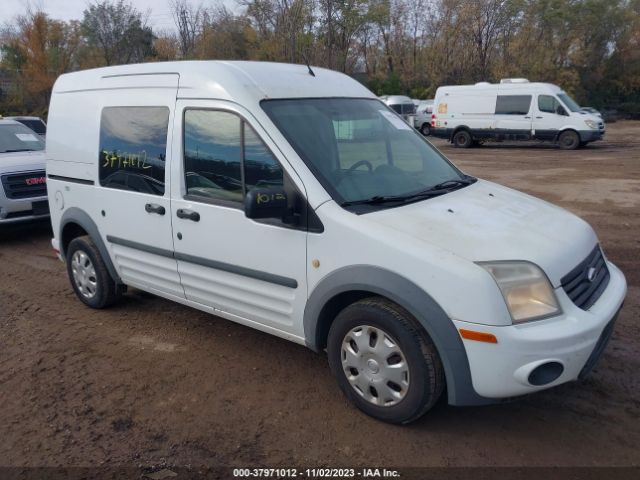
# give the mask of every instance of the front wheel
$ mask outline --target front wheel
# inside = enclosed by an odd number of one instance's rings
[[[558,139],[558,144],[561,149],[568,150],[574,150],[580,146],[580,137],[577,132],[572,130],[568,130],[561,133]]]
[[[345,395],[363,412],[385,422],[404,424],[417,419],[429,410],[439,398],[444,388],[444,377],[442,364],[433,342],[407,311],[395,304],[384,299],[373,297],[356,302],[340,312],[332,324],[328,337],[327,350],[330,367]]]
[[[98,249],[88,235],[72,239],[67,249],[67,271],[72,286],[79,299],[87,306],[98,309],[104,308],[114,303],[118,297],[118,293],[115,282],[111,277],[101,256]]]

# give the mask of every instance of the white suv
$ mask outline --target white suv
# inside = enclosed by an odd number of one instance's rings
[[[547,202],[462,173],[412,127],[358,82],[342,74],[315,67],[254,62],[176,62],[112,67],[62,75],[54,86],[48,123],[47,168],[55,248],[66,263],[71,284],[81,302],[96,309],[109,306],[128,285],[328,353],[329,364],[343,392],[365,413],[389,422],[408,423],[430,409],[445,389],[450,405],[471,405],[534,392],[585,376],[603,351],[626,293],[624,274],[604,257],[593,229],[581,219]]]
[[[30,129],[14,120],[0,119],[0,226],[10,224],[47,218],[49,214],[49,205],[47,199],[45,168],[44,141]]]

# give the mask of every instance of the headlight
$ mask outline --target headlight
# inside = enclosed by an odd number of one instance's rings
[[[587,126],[592,129],[596,129],[598,128],[598,124],[595,121],[588,119],[584,121]]]
[[[478,264],[491,274],[501,291],[511,315],[513,323],[517,323],[554,316],[561,313],[561,309],[554,294],[553,289],[545,273],[538,267],[531,263],[523,261],[479,262]]]

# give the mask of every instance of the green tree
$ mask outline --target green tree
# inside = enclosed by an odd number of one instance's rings
[[[82,32],[87,41],[88,46],[94,48],[98,59],[98,63],[108,65],[123,64],[141,62],[153,55],[153,43],[154,37],[152,29],[146,23],[141,12],[134,8],[132,4],[121,0],[101,0],[92,4],[84,11],[82,23]]]

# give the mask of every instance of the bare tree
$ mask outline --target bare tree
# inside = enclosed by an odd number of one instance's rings
[[[169,5],[177,31],[180,51],[182,58],[188,58],[193,55],[198,36],[202,33],[202,25],[205,13],[201,4],[194,6],[187,0],[169,0]]]

